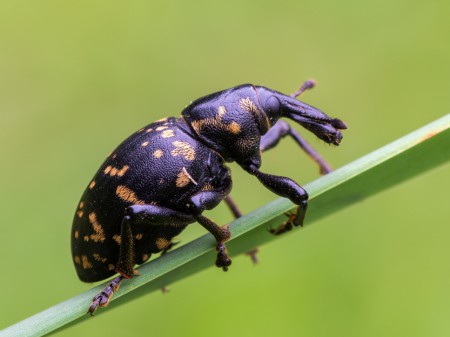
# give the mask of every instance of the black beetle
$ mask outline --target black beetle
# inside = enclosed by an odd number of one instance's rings
[[[257,178],[265,187],[280,196],[288,198],[299,207],[288,224],[271,232],[278,234],[290,229],[293,225],[302,225],[307,207],[308,193],[291,179],[264,173],[259,170],[261,163],[261,152],[275,146],[282,137],[289,135],[319,164],[322,174],[331,171],[326,162],[285,122],[279,119],[285,116],[297,122],[327,143],[338,145],[343,137],[340,130],[348,128],[343,121],[331,118],[319,110],[296,99],[304,90],[314,87],[314,82],[309,80],[295,94],[288,96],[267,88],[248,84],[238,86],[197,99],[183,110],[180,118],[167,118],[148,125],[129,137],[110,154],[86,189],[75,213],[71,235],[72,255],[77,274],[82,281],[93,282],[105,279],[115,274],[120,273],[104,291],[95,297],[89,309],[91,314],[100,306],[105,306],[123,278],[132,278],[136,273],[134,266],[145,262],[155,253],[167,251],[171,246],[171,240],[190,223],[198,222],[214,236],[217,242],[217,256],[216,265],[226,270],[231,263],[224,243],[232,236],[227,225],[220,227],[201,213],[217,206],[224,198],[236,216],[241,215],[229,196],[232,184],[230,172],[225,163],[235,161],[246,171]]]

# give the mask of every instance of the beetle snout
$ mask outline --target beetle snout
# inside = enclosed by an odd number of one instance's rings
[[[295,121],[313,133],[319,138],[329,144],[339,145],[343,137],[340,130],[347,129],[347,125],[340,119],[330,117],[318,109],[295,99],[291,98],[284,104],[284,116],[285,116]]]

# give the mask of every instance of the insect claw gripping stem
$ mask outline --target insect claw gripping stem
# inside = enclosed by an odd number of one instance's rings
[[[92,316],[93,316],[98,307],[106,307],[109,303],[110,300],[115,292],[119,290],[120,284],[124,277],[120,275],[112,280],[110,284],[106,287],[98,294],[94,297],[92,303],[89,308],[88,313]]]

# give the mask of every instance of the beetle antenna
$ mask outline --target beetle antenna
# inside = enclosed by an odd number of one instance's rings
[[[291,97],[295,98],[299,96],[305,91],[314,88],[316,84],[316,81],[312,79],[308,79],[308,80],[304,82],[297,92],[294,93],[290,95]]]

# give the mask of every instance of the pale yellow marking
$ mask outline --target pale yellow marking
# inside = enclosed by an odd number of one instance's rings
[[[176,186],[181,188],[182,187],[186,186],[189,182],[191,182],[196,185],[197,185],[197,183],[187,171],[185,167],[183,167],[182,170],[177,176],[176,182]]]
[[[180,155],[184,157],[186,160],[193,161],[195,158],[195,151],[189,143],[181,141],[174,141],[172,144],[176,147],[175,149],[171,151],[172,156],[176,156]]]
[[[190,181],[186,174],[182,171],[177,175],[176,184],[176,186],[179,188],[181,188],[187,185]]]
[[[107,174],[111,171],[112,167],[112,165],[111,167],[110,165],[106,167],[104,171],[105,174]]]
[[[89,240],[89,236],[87,235],[84,236],[84,241],[88,242]]]
[[[155,150],[153,153],[153,157],[158,158],[162,157],[164,153],[162,150],[158,149],[159,150]]]
[[[84,207],[84,202],[82,201],[80,201],[79,207],[80,209]]]
[[[142,259],[144,262],[148,260],[150,256],[147,254],[143,254]]]
[[[270,122],[266,114],[267,113],[261,113],[261,112],[253,101],[248,97],[240,100],[239,103],[240,108],[255,115],[257,115],[258,121],[261,117],[262,116],[265,120],[267,128],[270,128]]]
[[[254,102],[248,97],[244,99],[241,99],[239,102],[239,107],[244,110],[248,112],[255,113],[259,113],[259,110]]]
[[[107,261],[107,258],[103,257],[102,258],[99,254],[95,253],[93,254],[94,260],[104,263]]]
[[[79,235],[79,232],[77,231],[75,231],[74,234],[75,239],[78,239]]]
[[[121,199],[126,202],[128,202],[134,204],[141,204],[139,205],[145,204],[145,202],[137,197],[134,191],[123,185],[119,185],[116,189],[116,195]]]
[[[77,216],[80,218],[83,216],[84,212],[80,210],[80,211],[77,212]]]
[[[126,172],[129,168],[129,166],[128,165],[124,165],[120,171],[118,171],[117,175],[120,177],[122,177]]]
[[[81,256],[82,264],[83,269],[89,269],[93,267],[92,265],[88,259],[89,258],[85,255],[83,255]]]
[[[93,212],[89,214],[89,220],[92,225],[95,232],[95,234],[91,234],[89,238],[95,242],[99,242],[98,241],[102,242],[105,240],[105,236],[104,231],[100,223],[97,221],[96,214],[97,213]]]
[[[214,187],[209,183],[207,183],[203,185],[201,189],[203,191],[207,191],[214,190]]]
[[[170,243],[167,239],[163,238],[158,238],[155,243],[157,248],[160,250],[162,250],[168,247]]]
[[[141,233],[140,233],[136,235],[135,238],[137,240],[141,240],[143,238],[143,234]]]
[[[225,106],[219,106],[217,114],[215,117],[210,117],[198,120],[191,121],[191,125],[198,134],[200,134],[202,129],[205,125],[217,130],[226,131],[236,134],[241,131],[239,124],[233,120],[230,124],[225,124],[222,122],[222,118],[227,112]]]
[[[81,261],[80,256],[76,255],[75,257],[74,255],[74,262],[77,264],[81,264]]]
[[[226,113],[227,112],[225,106],[219,106],[218,111],[218,115],[220,118],[224,116]]]
[[[157,123],[164,122],[168,120],[168,118],[166,117],[164,118],[162,118],[154,122]]]
[[[160,126],[156,128],[156,131],[160,131],[164,130],[168,128],[168,126]]]
[[[117,157],[117,154],[115,154],[111,157],[114,159]]]
[[[89,184],[89,189],[91,189],[95,186],[96,182],[94,180],[90,182],[92,183]]]
[[[150,128],[146,130],[146,133],[148,133],[154,130],[151,128]]]
[[[135,133],[139,133],[142,132],[145,128],[142,128],[140,129]]]
[[[112,237],[115,242],[119,245],[121,245],[121,236],[116,234]]]
[[[115,167],[113,167],[110,172],[110,176],[112,177],[116,175],[118,173],[118,169]]]
[[[175,135],[173,130],[166,130],[162,132],[161,135],[163,138],[167,138],[174,137]]]
[[[110,271],[115,269],[115,266],[113,264],[109,264],[108,266],[108,270],[110,270]]]
[[[231,133],[236,134],[240,133],[241,129],[240,130],[240,125],[234,121],[229,124],[229,128],[228,128]]]
[[[148,146],[149,142],[150,141],[145,141],[147,142],[144,142],[140,145],[143,147],[144,147]]]

